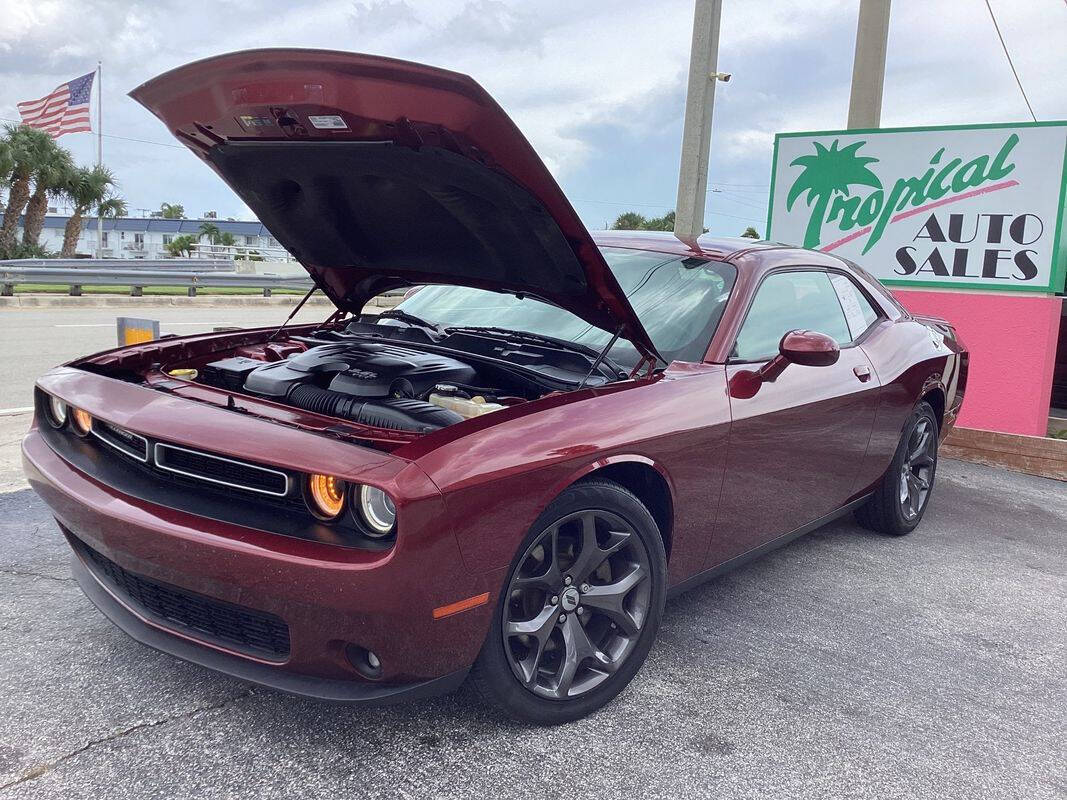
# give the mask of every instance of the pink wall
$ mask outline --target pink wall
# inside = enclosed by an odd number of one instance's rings
[[[1046,435],[1055,355],[1063,298],[1043,296],[1022,296],[1005,293],[974,292],[970,293],[935,290],[894,290],[893,294],[913,313],[943,317],[953,324],[961,340],[970,353],[969,377],[959,425],[970,428],[1040,436]]]

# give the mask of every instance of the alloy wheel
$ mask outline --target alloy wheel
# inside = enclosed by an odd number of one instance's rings
[[[908,437],[905,456],[901,469],[899,484],[899,497],[902,513],[906,520],[910,522],[918,517],[924,507],[932,485],[936,451],[936,439],[931,421],[925,417],[920,419]]]
[[[622,665],[637,644],[650,610],[651,582],[649,554],[637,531],[619,515],[604,510],[586,510],[565,516],[547,528],[531,544],[514,571],[509,583],[502,621],[505,654],[515,676],[525,688],[544,698],[563,700],[583,695],[603,683]]]

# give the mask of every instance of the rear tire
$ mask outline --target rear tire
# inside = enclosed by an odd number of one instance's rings
[[[586,480],[567,488],[540,516],[518,548],[496,607],[485,643],[471,673],[472,683],[486,699],[520,721],[546,725],[559,724],[582,718],[607,704],[625,688],[644,662],[657,633],[665,600],[666,562],[663,540],[650,512],[629,490],[608,480]]]
[[[906,424],[892,462],[868,501],[855,512],[856,519],[865,528],[891,535],[904,535],[915,529],[923,517],[933,490],[937,464],[938,422],[931,405],[922,400],[916,407]]]

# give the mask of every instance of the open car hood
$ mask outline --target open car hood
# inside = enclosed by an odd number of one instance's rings
[[[454,284],[535,297],[564,308],[599,328],[620,334],[649,356],[655,348],[586,228],[537,154],[500,106],[471,77],[427,66],[381,57],[331,51],[292,49],[263,49],[228,54],[188,64],[146,82],[131,93],[237,193],[339,309],[358,313],[368,299],[386,290],[419,284]]]

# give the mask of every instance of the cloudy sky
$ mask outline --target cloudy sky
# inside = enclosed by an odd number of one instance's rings
[[[674,206],[692,19],[692,0],[310,0],[306,2],[128,2],[101,0],[0,0],[0,119],[17,119],[15,103],[43,96],[56,85],[94,69],[99,58],[104,64],[104,160],[116,173],[132,213],[180,201],[190,216],[217,209],[220,216],[247,217],[249,212],[212,172],[170,138],[162,125],[125,95],[140,82],[188,61],[223,52],[263,46],[296,46],[351,50],[415,60],[467,73],[484,85],[523,129],[590,227],[599,229],[627,209],[658,216]],[[706,224],[715,233],[738,234],[748,225],[764,228],[774,132],[839,128],[845,125],[858,0],[724,0],[719,67],[734,77],[717,91]],[[983,0],[896,0],[893,7],[882,124],[893,126],[1027,120],[1028,113],[1000,49]],[[991,0],[1038,119],[1067,119],[1067,4],[1062,0]],[[84,133],[61,138],[83,164],[95,160],[95,136]]]

